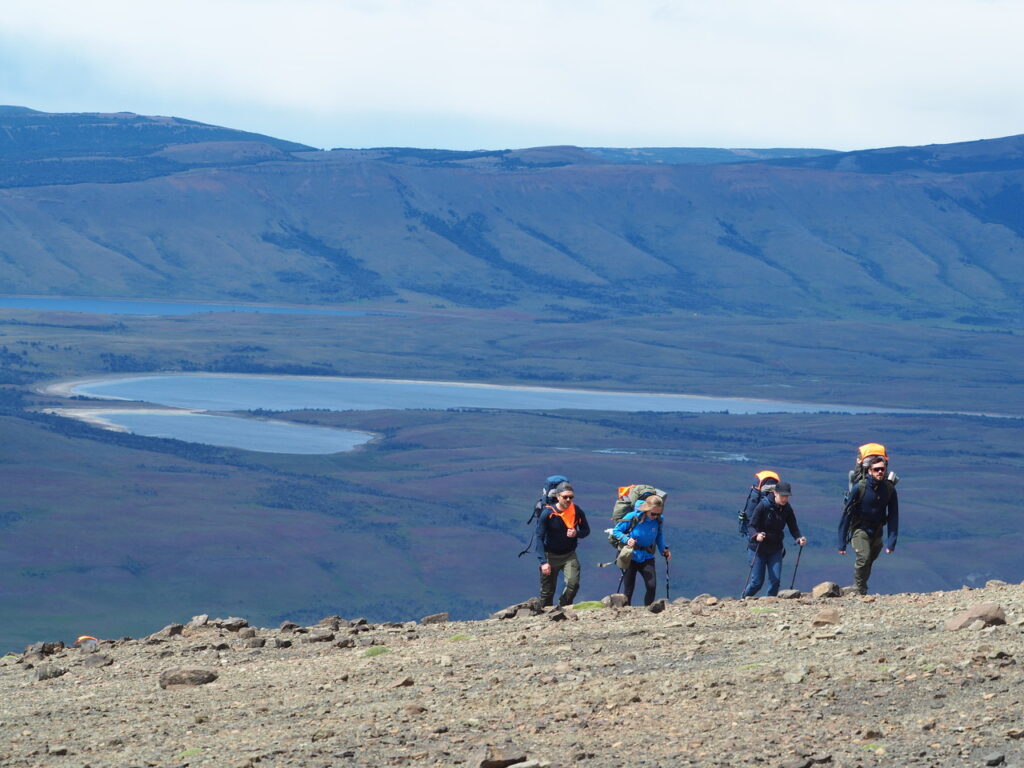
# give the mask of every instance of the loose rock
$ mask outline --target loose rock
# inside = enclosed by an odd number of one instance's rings
[[[994,603],[982,603],[973,606],[967,610],[948,620],[945,625],[946,631],[957,631],[968,627],[976,621],[982,621],[985,626],[1006,624],[1006,615],[1002,608]]]
[[[812,626],[818,626],[839,625],[841,622],[840,612],[834,608],[826,608],[819,612],[812,621]]]
[[[473,768],[509,768],[517,763],[525,762],[527,758],[525,751],[510,745],[497,746],[488,744],[473,753],[467,764]]]
[[[623,593],[617,593],[603,597],[601,602],[607,607],[614,608],[620,608],[628,606],[628,598]]]
[[[34,668],[36,681],[43,681],[57,678],[65,674],[68,670],[53,664],[43,664]]]
[[[88,668],[97,668],[109,666],[113,663],[113,659],[106,655],[98,653],[93,653],[85,657],[82,662],[82,666]]]
[[[159,686],[164,689],[168,689],[197,686],[214,682],[218,677],[217,673],[207,669],[195,667],[186,667],[167,670],[160,675]]]
[[[834,582],[826,581],[815,586],[812,590],[811,595],[815,598],[829,598],[840,597],[842,593],[839,585]]]
[[[647,608],[648,611],[655,614],[665,611],[668,606],[668,601],[663,598],[653,601]]]

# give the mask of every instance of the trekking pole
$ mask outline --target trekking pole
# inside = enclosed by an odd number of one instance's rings
[[[800,559],[804,547],[800,545],[798,552],[798,556],[795,565],[791,581],[790,588],[792,590],[794,586],[795,582],[795,578],[799,567]]]
[[[666,590],[666,599],[671,603],[670,590],[670,576],[669,561],[666,557],[665,562],[665,568]]]
[[[750,580],[761,542],[758,541],[751,559],[750,566],[745,582],[741,591],[741,599],[749,584]]]

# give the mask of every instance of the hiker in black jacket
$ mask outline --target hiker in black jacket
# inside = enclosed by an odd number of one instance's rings
[[[866,594],[873,563],[881,552],[883,541],[883,528],[887,529],[885,552],[890,555],[895,549],[899,526],[899,508],[897,492],[893,482],[886,478],[888,466],[885,457],[874,456],[868,465],[865,479],[854,486],[840,522],[838,533],[838,550],[840,555],[845,555],[848,545],[852,543],[857,556],[854,566],[854,587],[859,594]]]
[[[536,541],[535,551],[540,561],[540,597],[544,606],[552,606],[558,573],[564,571],[564,587],[559,599],[559,606],[571,605],[578,591],[580,582],[580,565],[576,553],[578,540],[589,536],[590,528],[583,510],[574,504],[574,489],[569,483],[562,483],[557,487],[554,504],[543,507],[538,520],[535,533]]]
[[[793,509],[788,502],[791,492],[790,483],[782,481],[775,486],[774,495],[768,494],[755,508],[748,527],[749,548],[753,553],[751,579],[741,597],[751,597],[761,589],[767,571],[769,582],[768,596],[777,595],[780,586],[782,563],[784,555],[784,530],[787,526],[797,544],[802,547],[807,544],[798,527]]]

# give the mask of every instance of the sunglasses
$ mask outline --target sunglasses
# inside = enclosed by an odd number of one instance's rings
[[[570,500],[574,499],[574,495],[560,495],[558,498],[565,500]]]
[[[663,513],[659,512],[655,513],[650,513],[650,516],[653,518],[661,517]]]
[[[879,473],[884,472],[886,471],[886,467],[882,466],[884,467],[873,467],[869,469],[870,472],[875,473]]]

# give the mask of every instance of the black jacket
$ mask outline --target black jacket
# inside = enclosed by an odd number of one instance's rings
[[[854,530],[861,529],[873,537],[881,532],[883,525],[887,530],[886,550],[895,550],[899,527],[899,506],[897,492],[892,482],[887,479],[878,480],[868,477],[853,487],[851,499],[843,513],[838,532],[838,550],[846,550]]]
[[[784,530],[787,526],[794,540],[802,537],[792,508],[788,502],[784,506],[780,507],[776,504],[774,495],[768,495],[756,506],[749,522],[747,532],[749,543],[748,548],[762,555],[768,555],[773,554],[783,548],[784,540]],[[755,536],[761,532],[765,533],[765,539],[761,542],[757,542]]]
[[[579,540],[588,536],[590,532],[590,528],[583,510],[578,505],[576,509],[577,517],[576,522],[577,536],[571,538],[567,536],[567,529],[564,523],[551,506],[546,506],[542,511],[537,523],[535,534],[536,538],[535,552],[542,563],[547,561],[547,553],[562,555],[575,551]]]

